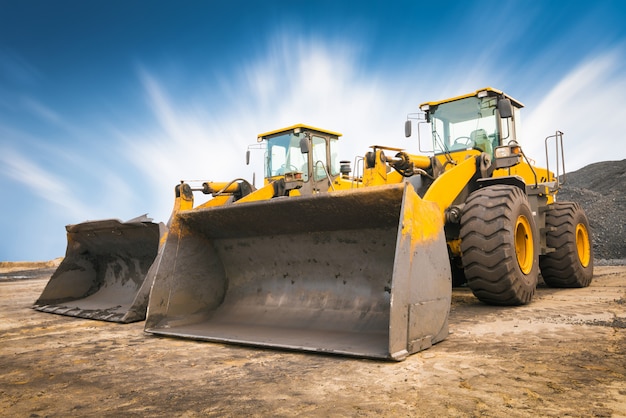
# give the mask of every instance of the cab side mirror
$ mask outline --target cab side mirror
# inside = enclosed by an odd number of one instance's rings
[[[412,127],[411,120],[406,120],[405,123],[405,137],[410,137],[412,133]]]
[[[302,154],[308,154],[309,152],[308,144],[308,140],[306,136],[300,139],[300,149]]]
[[[511,118],[513,115],[513,110],[512,105],[510,99],[503,98],[498,100],[497,105],[498,111],[500,115],[501,118]]]

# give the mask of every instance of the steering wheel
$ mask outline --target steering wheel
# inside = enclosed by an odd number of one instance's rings
[[[282,174],[286,173],[287,172],[299,172],[300,170],[296,167],[293,165],[291,165],[287,166],[286,164],[282,164],[278,171],[278,172]],[[289,170],[286,169],[289,168]]]
[[[469,136],[460,136],[453,141],[452,147],[455,148],[460,145],[462,145],[467,148],[468,146],[469,148],[473,141]]]

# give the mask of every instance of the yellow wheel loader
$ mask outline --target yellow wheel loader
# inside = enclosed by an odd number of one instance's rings
[[[546,165],[549,140],[556,142],[556,173],[530,164],[517,140],[520,103],[497,89],[486,88],[459,97],[420,105],[432,135],[433,155],[411,155],[400,149],[376,146],[354,162],[354,173],[349,161],[338,161],[334,147],[342,134],[301,124],[258,135],[258,140],[265,150],[265,184],[257,190],[226,184],[217,191],[208,183],[196,189],[184,182],[177,186],[169,233],[153,265],[154,280],[149,299],[145,330],[154,334],[221,342],[399,360],[446,338],[452,282],[466,282],[478,299],[490,304],[517,305],[531,302],[540,270],[546,285],[558,287],[586,287],[592,279],[593,259],[588,220],[578,204],[555,202],[564,170],[561,133],[546,138]],[[215,198],[194,207],[195,190],[213,190]],[[412,123],[408,119],[405,133],[410,136]]]
[[[380,358],[400,359],[444,339],[448,333],[447,321],[451,294],[450,271],[443,228],[443,214],[435,203],[421,200],[412,185],[401,180],[364,187],[362,179],[350,179],[340,173],[340,165],[332,153],[340,134],[303,125],[296,126],[259,135],[259,141],[266,144],[266,185],[236,200],[214,203],[216,198],[194,208],[192,187],[184,182],[177,186],[175,206],[167,239],[156,262],[158,266],[149,301],[145,330],[150,333],[205,340]],[[226,193],[216,196],[225,200]]]
[[[545,284],[554,287],[584,287],[590,284],[593,274],[593,257],[588,220],[582,208],[576,203],[555,201],[565,175],[562,133],[558,131],[545,139],[546,165],[550,162],[549,150],[553,144],[556,175],[547,168],[539,168],[531,164],[518,143],[519,114],[523,104],[496,89],[485,88],[466,95],[437,102],[424,103],[420,106],[431,128],[435,158],[446,167],[456,167],[474,151],[481,153],[477,176],[446,210],[446,234],[455,282],[466,282],[476,296],[483,302],[500,305],[514,305],[529,303],[534,293],[540,271]]]

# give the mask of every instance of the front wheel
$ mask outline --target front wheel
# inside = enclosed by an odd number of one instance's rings
[[[583,209],[575,202],[555,202],[546,213],[546,226],[548,230],[546,237],[546,244],[549,249],[553,247],[554,251],[541,256],[539,260],[541,273],[545,283],[550,287],[567,288],[586,287],[591,283],[593,274],[593,248],[591,242],[589,225],[587,217]]]
[[[524,192],[517,187],[506,185],[494,185],[479,189],[469,196],[462,214],[460,235],[463,266],[468,285],[478,299],[488,304],[512,306],[526,304],[530,302],[534,294],[538,278],[538,256],[536,227],[529,203]]]

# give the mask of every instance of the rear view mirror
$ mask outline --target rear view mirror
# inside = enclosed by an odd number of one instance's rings
[[[249,165],[250,163],[250,150],[247,150],[246,153],[246,165]]]
[[[512,105],[510,99],[507,99],[503,98],[498,100],[497,107],[501,118],[510,118],[513,116],[513,112]]]
[[[300,139],[300,149],[302,154],[307,154],[309,153],[308,144],[308,140],[306,136]]]
[[[412,133],[412,125],[410,120],[406,120],[405,123],[405,137],[410,137]]]

